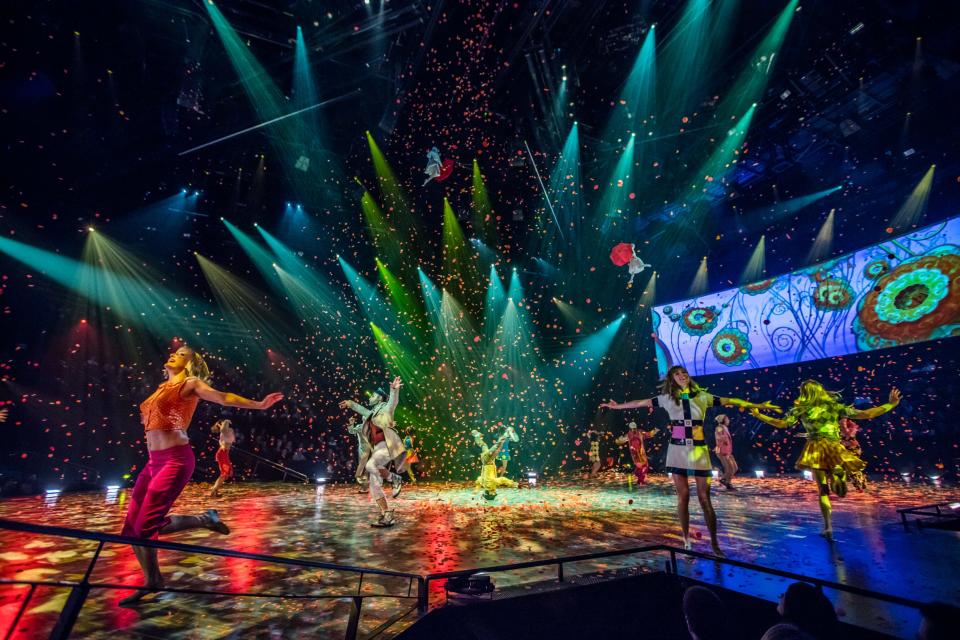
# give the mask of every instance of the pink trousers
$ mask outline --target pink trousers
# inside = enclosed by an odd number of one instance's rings
[[[195,467],[195,458],[193,450],[188,443],[162,450],[149,452],[149,461],[139,474],[132,492],[129,497],[130,502],[121,535],[150,539],[157,539],[161,529],[171,521],[167,516],[173,504],[191,478]]]

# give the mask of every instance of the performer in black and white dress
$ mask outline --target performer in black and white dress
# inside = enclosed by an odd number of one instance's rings
[[[769,403],[757,404],[740,399],[715,396],[708,393],[693,380],[683,366],[674,366],[669,369],[660,390],[660,395],[650,399],[629,401],[625,403],[607,402],[600,406],[612,409],[652,408],[661,407],[668,413],[670,420],[671,440],[667,450],[666,469],[672,475],[678,498],[677,508],[685,548],[689,549],[691,545],[689,538],[689,488],[688,477],[693,476],[696,482],[698,498],[710,533],[713,552],[722,556],[717,537],[717,520],[710,496],[710,483],[712,468],[709,451],[703,432],[703,422],[707,409],[712,406],[732,406],[746,408],[760,408],[780,412],[779,408]]]

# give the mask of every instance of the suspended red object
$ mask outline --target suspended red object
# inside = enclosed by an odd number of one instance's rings
[[[448,158],[442,162],[440,173],[436,179],[439,183],[443,181],[452,175],[454,167],[454,161]]]
[[[634,251],[633,245],[629,243],[619,243],[611,249],[610,257],[611,261],[617,266],[623,266],[629,264],[633,257]]]

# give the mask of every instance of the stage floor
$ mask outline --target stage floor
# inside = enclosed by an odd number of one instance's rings
[[[190,484],[174,511],[189,514],[213,505],[234,531],[226,537],[203,530],[172,535],[167,540],[359,566],[427,573],[660,543],[680,544],[671,483],[663,476],[652,476],[647,486],[629,489],[625,475],[611,473],[596,480],[571,479],[546,482],[537,487],[502,491],[494,503],[485,502],[471,485],[426,483],[409,486],[395,503],[400,524],[387,530],[369,527],[376,508],[355,487],[249,483],[228,485],[221,499],[206,499],[207,484]],[[878,482],[835,503],[835,544],[820,538],[821,521],[813,482],[789,478],[739,479],[738,492],[714,491],[723,548],[733,558],[921,600],[941,600],[960,605],[960,576],[955,571],[960,554],[960,533],[902,528],[896,508],[950,500],[958,491],[929,485]],[[101,637],[119,629],[128,638],[284,638],[342,636],[350,601],[283,600],[178,594],[153,596],[134,610],[117,607],[118,592],[92,592],[75,629],[75,637]],[[250,592],[268,589],[331,594],[357,588],[356,575],[274,567],[251,561],[160,551],[168,586]],[[111,497],[99,492],[0,501],[0,517],[36,523],[118,533],[124,514],[125,491]],[[94,545],[0,532],[0,576],[9,579],[80,579]],[[681,574],[775,600],[787,583],[699,560],[681,563]],[[912,636],[917,620],[909,611],[830,594],[847,619],[903,637]],[[34,637],[54,623],[67,590],[39,590],[14,638]],[[130,548],[108,545],[93,580],[138,585],[142,578]],[[413,601],[379,598],[365,601],[360,624],[361,637],[413,605]],[[25,586],[0,588],[0,633],[5,633],[26,592]],[[555,567],[495,575],[498,587],[554,578]],[[363,593],[406,593],[407,580],[367,578],[362,585]],[[567,575],[612,569],[639,562],[626,557],[565,567]],[[696,550],[709,550],[708,537],[694,496],[691,518]],[[654,569],[663,568],[664,556],[640,562]]]

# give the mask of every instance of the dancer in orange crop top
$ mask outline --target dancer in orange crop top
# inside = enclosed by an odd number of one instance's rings
[[[186,433],[199,401],[204,400],[226,406],[258,410],[265,410],[284,398],[280,393],[270,393],[259,402],[232,393],[218,391],[207,384],[210,372],[200,354],[185,345],[172,354],[165,365],[167,379],[140,406],[149,460],[139,474],[129,498],[129,507],[121,534],[144,539],[157,539],[160,532],[165,534],[196,528],[206,528],[226,535],[230,530],[219,518],[216,510],[210,509],[200,516],[167,515],[191,477],[195,466],[195,458]],[[134,604],[149,593],[163,587],[156,549],[134,546],[133,550],[145,575],[145,586],[133,595],[120,601],[121,605]]]

